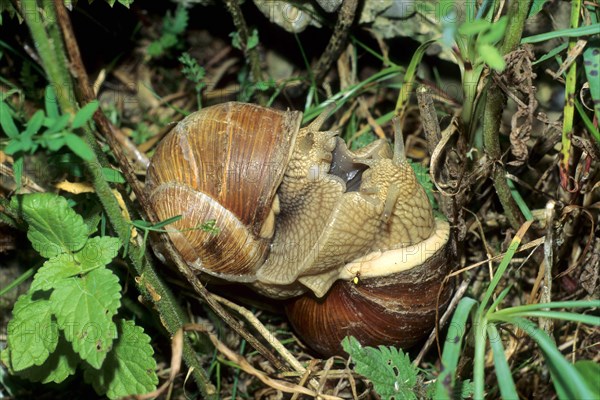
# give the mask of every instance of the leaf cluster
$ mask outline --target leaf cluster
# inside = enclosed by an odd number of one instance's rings
[[[158,39],[151,42],[147,49],[147,54],[152,58],[157,58],[163,56],[166,52],[172,48],[176,48],[180,42],[179,38],[186,29],[188,24],[189,14],[185,6],[179,5],[173,14],[169,10],[163,20],[163,25],[161,35]]]
[[[14,167],[17,186],[20,187],[23,167],[24,155],[33,153],[42,148],[55,152],[65,146],[78,156],[87,161],[93,159],[93,151],[87,144],[75,131],[89,122],[98,108],[98,101],[93,101],[83,107],[74,115],[69,113],[61,114],[58,106],[56,94],[52,86],[47,86],[45,96],[45,110],[37,110],[25,125],[24,129],[19,130],[13,118],[10,107],[5,102],[0,102],[0,125],[10,140],[3,151],[9,155],[13,155],[15,160]]]
[[[89,237],[96,228],[93,221],[88,225],[80,215],[70,208],[65,198],[49,193],[14,196],[10,204],[28,224],[27,236],[33,246],[46,260],[34,277],[29,291],[18,299],[13,310],[13,318],[8,325],[7,348],[1,352],[1,359],[11,372],[33,381],[59,383],[76,372],[77,366],[82,367],[85,381],[92,384],[97,393],[113,398],[148,392],[155,389],[158,380],[155,371],[156,366],[149,337],[132,321],[117,318],[122,289],[116,276],[107,266],[117,254],[121,244],[118,238],[105,236]]]

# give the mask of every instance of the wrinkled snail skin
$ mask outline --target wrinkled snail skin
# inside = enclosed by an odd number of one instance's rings
[[[181,214],[181,219],[167,226],[171,240],[186,262],[200,272],[228,281],[245,283],[264,295],[277,299],[288,299],[286,310],[294,328],[312,348],[324,355],[341,354],[340,340],[347,335],[354,335],[365,344],[412,345],[433,327],[439,288],[449,264],[446,258],[449,227],[446,222],[435,219],[427,195],[404,156],[400,145],[392,152],[386,141],[380,140],[358,150],[350,150],[335,132],[319,130],[328,114],[323,114],[306,127],[300,129],[301,113],[271,109],[249,104],[231,102],[205,108],[185,118],[159,144],[148,170],[146,189],[152,205],[161,221]],[[208,220],[215,220],[218,234],[198,228]],[[440,299],[440,309],[447,304],[450,288],[445,288]]]

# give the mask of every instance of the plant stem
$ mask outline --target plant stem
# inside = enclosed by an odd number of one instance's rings
[[[507,181],[505,168],[501,161],[502,155],[499,138],[502,113],[506,102],[506,96],[490,77],[487,85],[488,89],[483,116],[483,139],[485,151],[494,163],[492,177],[500,202],[513,229],[517,229],[524,223],[524,218],[512,196],[510,188]],[[526,19],[530,8],[531,0],[510,1],[508,10],[509,26],[500,50],[504,56],[516,49],[520,41]]]
[[[232,17],[233,22],[237,30],[245,53],[249,61],[253,83],[257,83],[263,80],[260,65],[260,60],[257,46],[248,49],[247,45],[250,34],[242,12],[240,8],[238,0],[226,0],[225,3],[228,10]],[[259,92],[257,95],[257,99],[261,105],[265,105],[268,99],[264,94]]]
[[[69,96],[73,93],[72,86],[66,67],[66,59],[59,59],[64,53],[57,53],[54,45],[54,41],[48,35],[45,25],[52,25],[46,16],[41,13],[36,0],[23,0],[22,5],[22,13],[27,24],[30,30],[38,52],[40,56],[49,81],[54,88],[60,106],[65,113],[75,113],[75,108],[69,100]],[[44,0],[44,4],[47,6],[50,0]]]
[[[334,62],[338,59],[346,44],[350,28],[354,20],[358,4],[358,0],[345,0],[342,4],[338,14],[338,18],[331,37],[326,48],[317,62],[312,69],[313,80],[318,85],[322,82]]]
[[[573,62],[570,66],[567,73],[565,88],[565,101],[563,117],[562,140],[561,138],[562,145],[560,161],[560,172],[561,184],[564,189],[568,190],[569,184],[568,178],[569,174],[571,139],[573,128],[573,121],[575,106],[575,95],[577,71],[577,63]],[[570,27],[575,28],[579,27],[579,20],[581,8],[581,0],[572,0],[571,4]],[[568,50],[570,54],[577,42],[577,38],[570,38]]]

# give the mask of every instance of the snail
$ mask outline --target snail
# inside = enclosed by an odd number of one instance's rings
[[[396,131],[396,145],[393,153],[385,140],[379,140],[352,152],[335,131],[320,131],[329,112],[324,113],[306,127],[300,127],[302,114],[296,111],[282,111],[250,104],[231,102],[205,108],[184,118],[158,145],[147,172],[146,189],[150,202],[161,221],[181,214],[181,219],[167,226],[169,237],[185,261],[196,270],[218,280],[245,283],[265,296],[285,300],[287,313],[292,325],[309,346],[324,355],[341,354],[340,342],[344,336],[355,335],[364,345],[391,344],[407,347],[417,342],[434,325],[438,291],[448,266],[447,254],[449,227],[446,221],[434,217],[427,195],[405,157],[400,132]],[[445,288],[441,296],[440,307],[448,302],[451,289]],[[208,221],[212,220],[219,233],[201,228]]]

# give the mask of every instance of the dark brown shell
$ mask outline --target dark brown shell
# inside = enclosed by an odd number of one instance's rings
[[[261,230],[268,219],[273,217],[272,206],[292,151],[301,120],[301,113],[271,109],[249,104],[230,102],[203,109],[186,117],[159,143],[148,170],[146,189],[153,207],[161,221],[180,214],[183,218],[167,227],[174,245],[189,264],[213,275],[233,281],[253,281],[255,271],[263,262],[268,252],[269,238],[261,237]],[[218,233],[197,229],[209,220],[214,220]]]
[[[438,291],[449,266],[445,250],[442,249],[418,267],[386,277],[363,279],[358,278],[358,283],[337,280],[325,298],[318,299],[309,294],[290,300],[286,306],[286,312],[294,329],[308,346],[324,356],[340,355],[344,354],[341,344],[343,338],[351,335],[357,338],[360,343],[366,346],[391,345],[406,348],[411,347],[426,336],[435,325]],[[451,285],[447,284],[443,289],[440,299],[439,307],[441,313],[447,307],[452,290]]]

